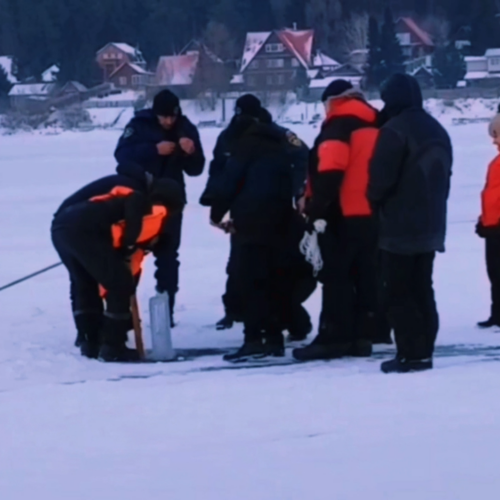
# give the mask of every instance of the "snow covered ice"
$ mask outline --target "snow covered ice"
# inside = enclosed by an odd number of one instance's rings
[[[165,500],[361,500],[454,500],[497,499],[500,493],[498,466],[500,435],[500,365],[495,347],[500,345],[498,333],[476,331],[474,324],[489,314],[489,291],[483,256],[483,242],[473,234],[487,165],[495,153],[483,124],[449,127],[456,152],[449,213],[448,252],[437,259],[436,286],[442,326],[437,346],[444,352],[454,345],[455,356],[438,356],[434,372],[390,377],[379,373],[379,360],[350,360],[247,370],[211,370],[227,366],[215,355],[180,363],[125,366],[83,360],[73,346],[75,334],[70,312],[66,269],[59,268],[1,293],[0,366],[0,499],[5,500]],[[114,171],[112,153],[120,132],[110,130],[45,136],[24,134],[0,137],[0,285],[58,261],[48,236],[51,218],[60,201],[85,183]],[[238,347],[241,342],[241,328],[219,333],[212,326],[221,316],[228,243],[227,237],[208,225],[208,211],[197,204],[206,176],[188,180],[189,201],[183,231],[181,282],[176,317],[180,325],[172,331],[175,347],[193,349]],[[150,258],[139,292],[144,323],[148,323],[147,302],[154,293],[153,263]],[[201,129],[207,157],[213,148],[219,129]],[[293,129],[311,145],[317,130],[299,125]],[[315,320],[319,313],[319,294],[307,304]],[[467,349],[476,347],[476,355],[467,355]]]

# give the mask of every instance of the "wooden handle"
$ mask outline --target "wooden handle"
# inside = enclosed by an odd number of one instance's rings
[[[138,304],[137,298],[135,294],[131,298],[131,310],[133,322],[134,331],[135,335],[135,342],[138,353],[141,360],[145,360],[145,352],[143,340],[141,323]]]

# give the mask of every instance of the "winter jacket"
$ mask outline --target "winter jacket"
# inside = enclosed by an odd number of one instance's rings
[[[305,162],[295,163],[295,154],[303,147],[301,143],[283,134],[283,129],[273,124],[254,123],[243,135],[235,146],[234,153],[228,160],[223,172],[217,182],[212,204],[211,217],[215,223],[219,223],[230,209],[236,231],[240,239],[245,239],[249,241],[266,243],[288,231],[289,222],[293,212],[293,200],[302,194],[304,188],[307,166]]]
[[[144,110],[136,113],[134,117],[126,127],[122,136],[119,140],[114,156],[121,166],[117,173],[128,175],[127,165],[134,164],[138,165],[145,171],[157,178],[170,178],[177,181],[181,186],[185,187],[184,173],[190,176],[199,176],[203,171],[205,160],[198,130],[185,116],[181,115],[172,130],[166,130],[159,124],[157,116],[150,110]],[[180,139],[185,137],[193,140],[195,147],[195,153],[187,156],[178,145],[172,156],[163,156],[158,154],[157,146],[160,142],[167,141],[178,144]]]
[[[245,131],[255,124],[254,120],[237,115],[232,120],[228,127],[220,134],[217,140],[209,170],[209,176],[205,190],[200,199],[200,204],[204,206],[211,206],[211,199],[218,180],[221,176],[229,159],[235,152],[235,148]],[[290,130],[274,124],[276,131],[280,131],[284,142],[287,142],[290,156],[294,165],[300,170],[306,169],[309,156],[309,148]],[[294,187],[294,192],[304,193],[305,188],[304,180],[299,176],[295,176],[296,181],[302,184]]]
[[[482,226],[486,228],[500,225],[500,154],[490,163],[488,170],[486,184],[482,192],[481,198],[482,204],[482,212],[480,220]]]
[[[384,113],[388,116],[388,120],[381,130],[370,166],[370,178],[367,196],[379,215],[379,245],[382,250],[398,254],[415,254],[445,250],[445,240],[447,221],[447,202],[449,194],[452,169],[452,147],[450,139],[444,128],[423,109],[422,95],[417,80],[407,75],[396,75],[390,79],[382,93],[382,97],[386,105]]]
[[[377,122],[377,111],[359,97],[343,97],[334,101],[322,127],[320,134],[316,140],[311,156],[310,173],[310,190],[308,194],[311,198],[308,210],[310,216],[314,219],[327,219],[331,223],[340,215],[344,217],[371,217],[372,211],[367,196],[369,165],[378,135]]]

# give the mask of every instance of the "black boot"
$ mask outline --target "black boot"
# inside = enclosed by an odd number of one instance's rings
[[[232,329],[234,324],[234,320],[230,314],[226,312],[226,315],[220,320],[216,323],[216,330],[220,331],[223,330]]]
[[[334,340],[333,333],[333,326],[329,324],[322,324],[318,335],[310,345],[303,348],[294,349],[292,353],[294,358],[299,361],[328,360],[335,359],[339,359],[348,355],[352,347],[352,342],[339,342]]]
[[[78,332],[79,344],[81,355],[90,359],[97,359],[99,351],[100,341],[100,332],[102,325],[103,318],[101,313],[86,313],[82,314],[78,314],[74,317]]]
[[[487,329],[495,327],[500,327],[500,322],[491,317],[487,320],[482,322],[477,323],[477,326],[482,329]]]
[[[239,350],[234,353],[228,354],[223,356],[224,361],[233,362],[242,362],[257,358],[263,358],[266,354],[265,348],[262,340],[253,340],[249,341],[245,340],[245,342]]]
[[[101,332],[102,342],[98,356],[101,361],[108,362],[130,362],[139,361],[139,356],[137,351],[126,347],[127,335],[129,324],[129,319],[117,319],[105,316]]]
[[[302,305],[299,305],[293,315],[289,325],[288,324],[287,328],[289,332],[288,340],[291,342],[298,342],[306,340],[309,335],[312,331],[313,327],[309,314]]]
[[[285,343],[283,334],[279,331],[268,333],[265,334],[265,342],[264,346],[265,356],[274,357],[285,357]]]
[[[373,350],[373,343],[369,340],[359,339],[352,343],[349,351],[349,355],[354,357],[365,358],[371,357]]]
[[[406,373],[424,371],[433,369],[433,362],[432,358],[425,359],[419,360],[409,360],[397,357],[393,360],[382,363],[381,367],[381,371],[386,374],[395,373]]]

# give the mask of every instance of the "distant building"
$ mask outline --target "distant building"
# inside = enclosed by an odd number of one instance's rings
[[[430,35],[424,30],[412,19],[408,17],[401,17],[396,23],[396,33],[402,48],[403,54],[406,60],[413,60],[426,57],[432,54],[435,49],[435,45]]]
[[[238,81],[242,80],[244,88],[249,91],[255,90],[262,91],[281,91],[294,90],[306,84],[308,79],[308,71],[314,69],[313,56],[314,30],[301,30],[285,29],[276,31],[247,33],[240,71],[241,76]]]
[[[57,92],[58,96],[79,96],[83,97],[88,91],[87,87],[79,82],[75,81],[69,81],[64,85],[63,85],[61,89]]]
[[[109,77],[109,82],[115,85],[115,87],[122,89],[131,89],[136,90],[145,89],[146,87],[154,82],[155,74],[146,70],[143,67],[133,63],[125,62],[114,71]]]
[[[44,108],[45,103],[57,92],[57,85],[54,83],[18,83],[13,86],[9,93],[9,99],[11,107],[16,110],[19,111],[35,112]]]
[[[146,70],[146,62],[140,50],[125,43],[117,43],[111,42],[106,45],[97,52],[96,60],[103,73],[103,82],[109,82],[112,74],[116,72],[118,68],[122,67],[126,63],[133,64]]]
[[[150,94],[167,87],[182,98],[196,98],[200,93],[207,92],[216,93],[225,90],[229,84],[230,74],[225,63],[204,44],[194,39],[177,55],[162,56],[159,60],[154,81],[154,88],[150,89]]]
[[[484,56],[471,56],[465,57],[467,72],[464,79],[469,86],[480,87],[500,87],[500,48],[493,48],[487,50]]]

